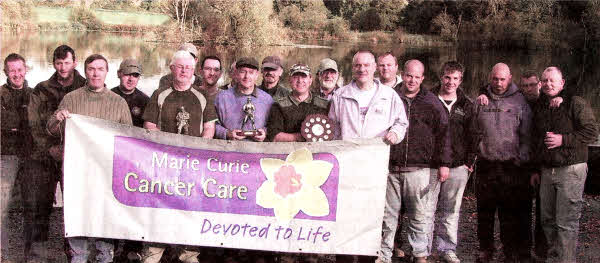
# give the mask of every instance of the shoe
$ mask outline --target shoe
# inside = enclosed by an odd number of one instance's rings
[[[427,257],[415,257],[413,261],[415,263],[427,263],[428,261],[427,262]]]
[[[406,254],[405,253],[402,249],[398,248],[394,249],[394,256],[400,258],[406,257],[405,256]]]
[[[450,263],[460,263],[460,259],[457,256],[454,251],[446,251],[448,252],[444,253],[443,257],[442,257],[445,262]]]

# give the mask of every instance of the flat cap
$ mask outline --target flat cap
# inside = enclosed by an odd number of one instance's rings
[[[124,60],[123,60],[120,65],[118,71],[125,75],[133,74],[136,73],[141,75],[142,73],[142,67],[141,65],[136,59],[132,58],[128,58]]]
[[[236,63],[236,68],[238,69],[242,67],[248,67],[253,68],[258,70],[259,69],[257,60],[255,58],[251,57],[243,57],[239,59],[238,59]]]
[[[319,73],[326,70],[331,69],[336,70],[334,71],[339,72],[337,64],[335,61],[329,58],[324,58],[326,59],[321,60],[318,70],[318,74]]]

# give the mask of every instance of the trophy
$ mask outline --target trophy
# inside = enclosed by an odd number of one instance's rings
[[[178,111],[177,115],[176,116],[177,126],[178,132],[176,133],[181,134],[188,135],[189,133],[189,125],[190,113],[189,113],[185,110],[184,106],[181,106]]]
[[[257,135],[261,133],[256,129],[255,124],[254,118],[255,106],[253,105],[250,97],[247,97],[247,102],[243,105],[242,110],[244,114],[244,119],[243,119],[241,127],[242,131],[237,133],[238,136],[243,136],[252,137]],[[244,127],[248,121],[250,122],[252,126],[252,130],[244,130]]]
[[[334,124],[326,115],[320,114],[311,114],[306,117],[302,124],[301,129],[301,134],[304,139],[308,142],[329,141],[334,139]]]

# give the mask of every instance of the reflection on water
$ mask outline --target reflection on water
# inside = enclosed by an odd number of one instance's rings
[[[351,79],[351,62],[354,52],[360,49],[368,49],[377,52],[392,51],[402,63],[408,59],[418,58],[426,64],[425,86],[430,87],[438,82],[437,72],[442,64],[449,60],[459,60],[466,68],[463,85],[468,94],[475,96],[480,86],[485,83],[490,69],[497,62],[506,62],[513,71],[513,77],[517,82],[521,72],[532,70],[540,73],[546,66],[555,65],[562,68],[567,80],[567,89],[577,89],[575,93],[584,96],[592,105],[597,115],[600,111],[600,102],[598,88],[600,81],[600,57],[561,51],[556,52],[519,50],[510,51],[504,50],[474,50],[466,48],[413,48],[400,44],[384,44],[335,42],[337,43],[310,43],[332,47],[330,48],[298,48],[287,46],[272,46],[247,50],[218,47],[200,47],[201,54],[220,56],[226,73],[229,64],[238,56],[252,56],[260,60],[266,56],[276,54],[281,56],[286,69],[295,63],[302,62],[307,64],[315,70],[322,58],[329,57],[337,61],[341,72],[346,80]],[[140,80],[139,88],[149,95],[158,85],[158,79],[169,71],[168,66],[171,56],[177,47],[177,43],[146,42],[138,35],[129,35],[105,33],[65,32],[26,32],[18,34],[2,32],[0,51],[3,58],[10,53],[15,52],[24,56],[30,69],[27,79],[31,87],[48,78],[54,71],[51,63],[53,50],[59,45],[68,44],[76,50],[78,64],[77,68],[83,75],[83,62],[86,57],[94,53],[103,54],[109,61],[109,75],[106,82],[109,87],[117,86],[119,82],[116,72],[121,61],[127,57],[134,57],[140,60],[143,66],[144,74]],[[224,83],[228,81],[225,77],[220,81]]]

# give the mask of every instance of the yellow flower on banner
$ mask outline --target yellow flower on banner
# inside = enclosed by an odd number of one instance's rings
[[[256,195],[256,204],[265,208],[273,208],[276,218],[283,223],[287,223],[301,210],[306,214],[310,216],[325,216],[329,214],[329,205],[327,197],[320,187],[327,179],[333,167],[331,163],[319,160],[313,160],[311,152],[308,149],[304,148],[293,152],[288,155],[285,161],[279,159],[267,158],[260,159],[261,168],[267,179],[259,188]]]

